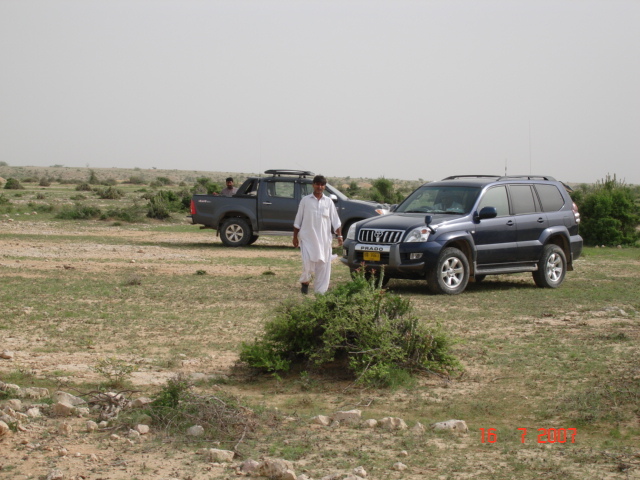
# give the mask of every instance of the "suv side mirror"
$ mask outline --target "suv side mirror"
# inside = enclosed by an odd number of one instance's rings
[[[333,194],[329,194],[329,197],[332,201],[337,202],[338,200],[338,199],[337,195]]]
[[[480,220],[484,219],[488,219],[497,217],[497,210],[495,207],[487,206],[488,207],[483,207],[477,215],[477,218]]]

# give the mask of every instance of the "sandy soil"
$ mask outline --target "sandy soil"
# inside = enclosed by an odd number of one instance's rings
[[[138,439],[128,438],[125,432],[108,427],[92,433],[86,433],[86,418],[77,417],[61,418],[47,416],[23,422],[24,430],[13,432],[0,439],[0,479],[47,479],[51,478],[103,480],[146,479],[179,479],[184,480],[232,478],[238,476],[232,465],[212,462],[197,453],[198,448],[167,443],[153,432]],[[19,239],[0,238],[0,282],[10,275],[42,276],[52,269],[81,269],[86,272],[125,269],[135,263],[150,272],[164,275],[192,273],[194,267],[182,261],[211,262],[212,251],[198,248],[203,242],[212,240],[196,233],[163,233],[98,226],[80,227],[75,233],[96,236],[95,242],[77,244],[69,240],[52,243],[46,236],[64,234],[56,224],[13,222],[3,219],[0,228],[5,232],[20,234]],[[296,442],[308,437],[317,445],[318,456],[294,463],[298,475],[305,473],[316,480],[332,473],[348,473],[362,463],[359,459],[350,465],[332,465],[330,451],[358,448],[372,456],[386,458],[388,468],[371,471],[368,478],[424,479],[506,478],[502,473],[502,452],[482,448],[476,430],[463,435],[430,436],[428,440],[420,441],[394,433],[373,433],[350,427],[341,427],[331,430],[310,425],[307,419],[284,416],[278,420],[284,425],[297,424]],[[90,380],[89,366],[95,361],[95,352],[90,350],[39,353],[41,339],[28,328],[24,333],[14,332],[0,340],[0,349],[15,352],[11,361],[36,375],[58,370],[78,373],[76,378],[69,378],[69,382]],[[640,478],[640,469],[633,466],[623,471],[616,471],[617,459],[583,466],[569,460],[555,445],[512,452],[512,457],[524,464],[545,464],[552,478],[598,478]],[[451,384],[433,378],[423,380],[432,384],[431,394],[423,401],[436,401],[448,395],[466,395],[480,386],[476,379],[491,376],[486,372],[469,368],[465,380]],[[229,374],[237,358],[233,352],[218,352],[208,361],[186,359],[179,363],[179,370],[185,373],[207,372],[223,376]],[[131,381],[141,389],[164,384],[175,372],[163,371],[135,372]],[[404,471],[392,470],[395,462],[411,463],[411,455],[434,455],[443,460],[437,467],[413,466]],[[268,252],[249,249],[233,249],[233,255],[239,258],[255,255],[296,255],[275,249]],[[247,267],[230,266],[219,272],[227,276],[247,275]],[[151,239],[154,244],[143,248],[127,244],[126,240]],[[102,243],[99,238],[115,236],[123,242],[115,246]],[[175,243],[186,244],[195,247],[177,250],[163,247]],[[94,345],[92,349],[108,351],[105,345]],[[412,450],[410,446],[417,441],[419,448]],[[458,471],[459,463],[465,466],[464,472]],[[24,399],[25,404],[38,401]],[[255,275],[265,268],[256,268]],[[396,400],[403,403],[402,394]],[[58,469],[62,477],[53,474]]]

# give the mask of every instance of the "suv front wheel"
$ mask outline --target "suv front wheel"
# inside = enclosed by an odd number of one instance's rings
[[[429,289],[434,293],[454,295],[463,292],[467,285],[469,278],[469,265],[466,256],[457,248],[450,247],[445,249],[440,253],[436,265],[427,274],[427,281]]]
[[[548,244],[543,247],[542,254],[538,263],[538,270],[533,273],[533,278],[536,285],[542,288],[558,288],[562,283],[566,274],[567,266],[566,256],[561,248],[554,244]]]

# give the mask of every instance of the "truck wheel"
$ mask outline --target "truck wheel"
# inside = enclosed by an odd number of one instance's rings
[[[538,263],[538,270],[533,272],[533,278],[536,285],[541,288],[558,288],[562,283],[566,274],[567,266],[566,256],[561,248],[554,244],[548,244],[543,247],[542,254]]]
[[[250,226],[246,220],[238,217],[233,217],[225,220],[222,224],[220,232],[222,242],[227,246],[232,247],[236,247],[248,245],[252,235]]]
[[[436,264],[427,274],[428,287],[433,293],[454,295],[463,292],[467,285],[469,278],[469,265],[466,256],[457,248],[450,247],[444,249],[440,254]]]

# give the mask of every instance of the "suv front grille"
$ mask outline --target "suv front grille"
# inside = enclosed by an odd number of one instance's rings
[[[370,229],[362,228],[359,233],[358,241],[363,243],[376,244],[396,244],[400,242],[404,233],[403,230]]]

